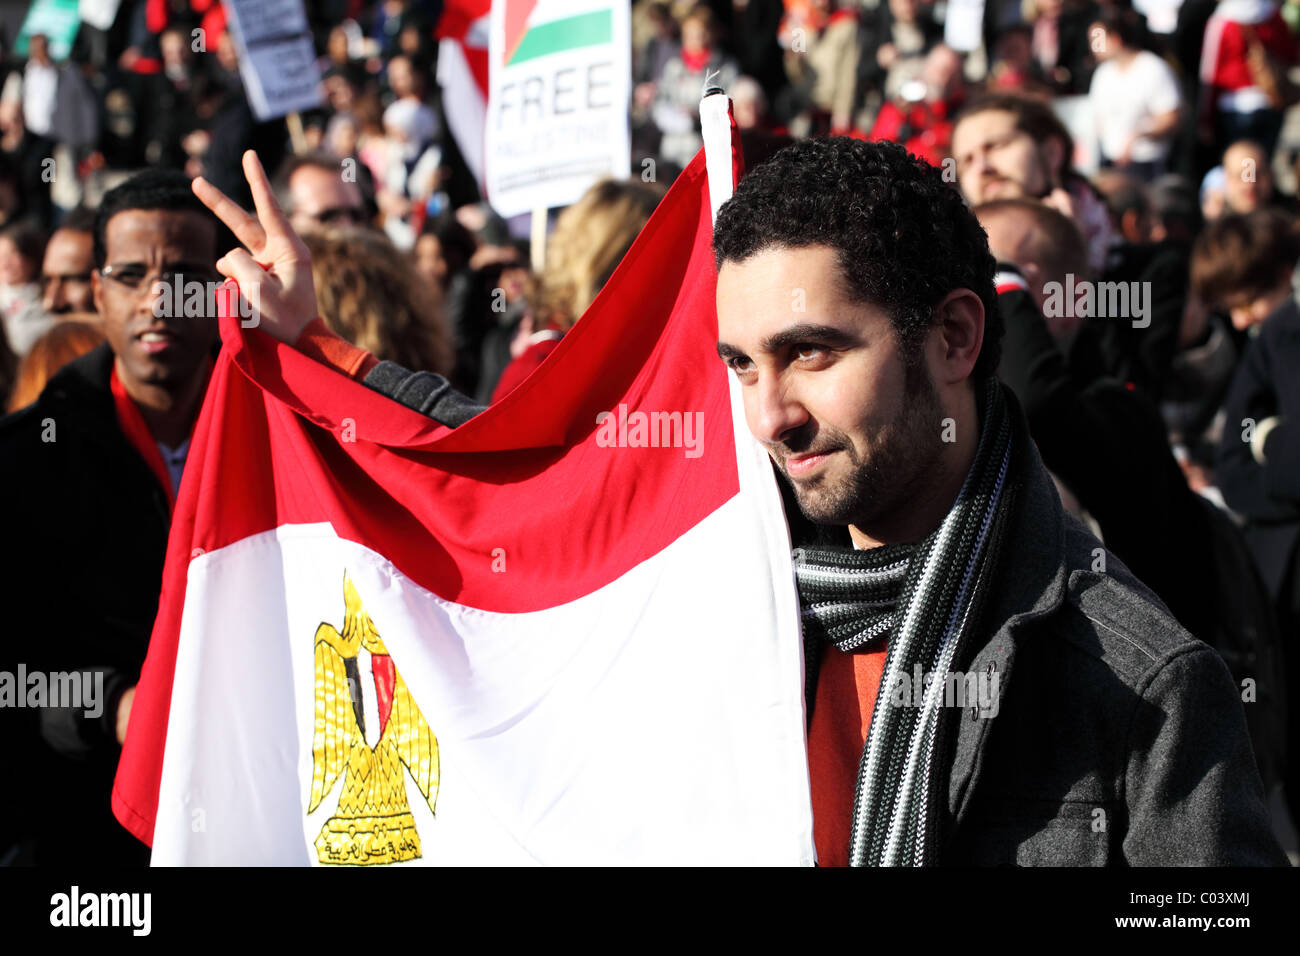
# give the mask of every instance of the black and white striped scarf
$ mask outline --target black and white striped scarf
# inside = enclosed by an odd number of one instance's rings
[[[1002,540],[1014,495],[1013,451],[1027,439],[1015,413],[1009,412],[1002,384],[990,379],[980,401],[981,432],[974,461],[954,505],[939,526],[921,543],[884,546],[861,551],[843,547],[805,547],[794,550],[795,569],[811,663],[824,640],[847,652],[889,641],[884,671],[860,765],[850,834],[850,866],[920,866],[934,863],[938,792],[933,762],[940,739],[945,679],[958,655],[982,628],[982,613],[999,562]],[[921,706],[893,706],[890,690],[909,679],[917,665],[935,675]]]

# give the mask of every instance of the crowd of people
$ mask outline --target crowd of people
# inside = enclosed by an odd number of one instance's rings
[[[0,862],[136,862],[143,853],[109,815],[111,776],[155,614],[170,512],[218,341],[215,323],[173,322],[153,308],[158,280],[220,281],[216,263],[236,242],[189,188],[198,175],[251,208],[241,156],[252,148],[271,172],[276,199],[310,251],[320,319],[305,330],[298,348],[362,378],[400,367],[433,375],[404,378],[392,397],[453,423],[502,398],[545,359],[592,302],[701,140],[698,102],[707,77],[729,91],[751,169],[794,141],[826,136],[895,142],[941,170],[984,227],[997,268],[1004,335],[997,375],[1014,393],[1062,500],[1163,603],[1186,630],[1218,650],[1239,685],[1260,775],[1273,802],[1279,835],[1300,815],[1300,702],[1287,700],[1300,675],[1300,399],[1286,366],[1300,334],[1294,279],[1300,248],[1296,187],[1300,142],[1287,129],[1300,95],[1290,73],[1300,62],[1300,3],[1265,0],[986,0],[980,35],[958,43],[942,0],[638,0],[634,4],[628,179],[601,181],[556,218],[537,272],[528,242],[486,202],[447,125],[437,77],[437,0],[307,0],[323,78],[323,106],[301,115],[301,128],[253,117],[221,6],[208,0],[123,0],[111,30],[83,26],[65,63],[53,61],[45,36],[31,36],[25,57],[7,56],[0,105],[0,384],[0,488],[25,570],[12,573],[32,624],[67,636],[48,668],[105,673],[105,709],[95,720],[70,711],[11,712],[32,761],[45,770],[53,815],[87,821],[79,833],[33,827],[10,791],[0,801]],[[58,581],[77,581],[74,601]]]

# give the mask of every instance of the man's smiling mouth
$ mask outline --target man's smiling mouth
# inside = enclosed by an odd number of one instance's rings
[[[834,449],[825,451],[813,453],[805,453],[789,456],[785,459],[785,468],[788,475],[795,477],[807,475],[819,467],[834,453]]]

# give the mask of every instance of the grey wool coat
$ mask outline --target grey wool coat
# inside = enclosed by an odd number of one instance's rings
[[[946,800],[939,816],[941,865],[1147,866],[1287,865],[1287,860],[1272,833],[1262,786],[1246,729],[1241,693],[1217,653],[1178,625],[1160,601],[1063,508],[1035,448],[1031,447],[1025,482],[1006,541],[1006,562],[990,601],[991,638],[969,651],[960,670],[997,675],[998,706],[985,713],[948,708]]]

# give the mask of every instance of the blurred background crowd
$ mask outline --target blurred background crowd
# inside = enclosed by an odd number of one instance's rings
[[[67,246],[67,235],[107,189],[141,167],[164,167],[204,176],[238,200],[249,201],[238,159],[246,148],[258,150],[298,228],[323,233],[365,228],[402,254],[393,260],[433,289],[418,296],[437,317],[438,334],[415,333],[417,343],[372,322],[363,341],[383,355],[448,372],[457,386],[487,402],[510,361],[529,346],[553,342],[581,313],[657,198],[700,147],[698,103],[706,74],[728,90],[753,158],[765,156],[792,137],[829,134],[893,140],[934,165],[963,162],[953,151],[953,122],[964,106],[993,92],[1021,93],[1049,103],[1069,135],[1055,164],[1075,203],[1094,267],[1103,269],[1113,245],[1163,239],[1191,242],[1203,222],[1261,207],[1289,207],[1300,149],[1300,122],[1285,124],[1296,95],[1287,70],[1298,59],[1293,29],[1300,5],[1260,0],[1140,0],[1137,5],[1059,0],[988,0],[974,51],[961,54],[945,44],[945,0],[724,0],[633,3],[630,184],[588,198],[580,231],[558,230],[551,273],[590,254],[602,257],[594,275],[547,280],[529,269],[526,225],[495,216],[450,132],[437,79],[439,0],[310,0],[305,4],[323,75],[323,107],[301,115],[301,129],[253,118],[223,8],[214,0],[123,0],[109,31],[83,24],[65,61],[53,61],[46,37],[33,37],[25,57],[5,56],[0,107],[0,300],[10,352],[21,358],[64,309],[41,295],[43,257]],[[0,5],[7,37],[15,37],[26,4]],[[618,242],[593,239],[593,217],[621,232]],[[985,182],[972,200],[1008,195],[1005,184]],[[6,355],[0,383],[12,382],[14,359]],[[1164,364],[1143,371],[1165,381]]]
[[[1297,800],[1296,705],[1286,701],[1300,670],[1300,390],[1286,363],[1300,359],[1300,314],[1295,295],[1300,88],[1294,83],[1300,3],[1271,0],[986,0],[973,42],[948,45],[945,0],[638,0],[634,4],[628,179],[599,182],[576,204],[553,213],[543,258],[529,248],[527,224],[496,215],[449,129],[437,67],[441,0],[305,0],[323,79],[323,107],[301,114],[301,126],[253,118],[222,8],[215,0],[123,0],[110,30],[83,25],[66,60],[54,61],[45,38],[33,36],[25,57],[9,53],[26,4],[3,5],[3,76],[0,85],[0,397],[11,412],[30,406],[61,367],[105,344],[90,275],[104,264],[94,211],[107,191],[145,168],[203,176],[249,205],[239,156],[256,149],[295,228],[308,237],[323,320],[338,333],[381,358],[447,375],[454,387],[485,404],[501,398],[538,366],[593,301],[675,177],[701,147],[698,104],[707,75],[729,91],[751,166],[797,137],[832,135],[893,141],[938,167],[978,213],[1004,274],[1018,274],[1040,307],[1030,321],[1009,320],[1001,374],[1022,401],[1035,439],[1067,502],[1196,635],[1216,646],[1240,683],[1257,756],[1288,850],[1296,850],[1285,807]],[[1061,307],[1061,298],[1091,282],[1099,293],[1092,309]],[[1103,284],[1129,296],[1107,313]]]

